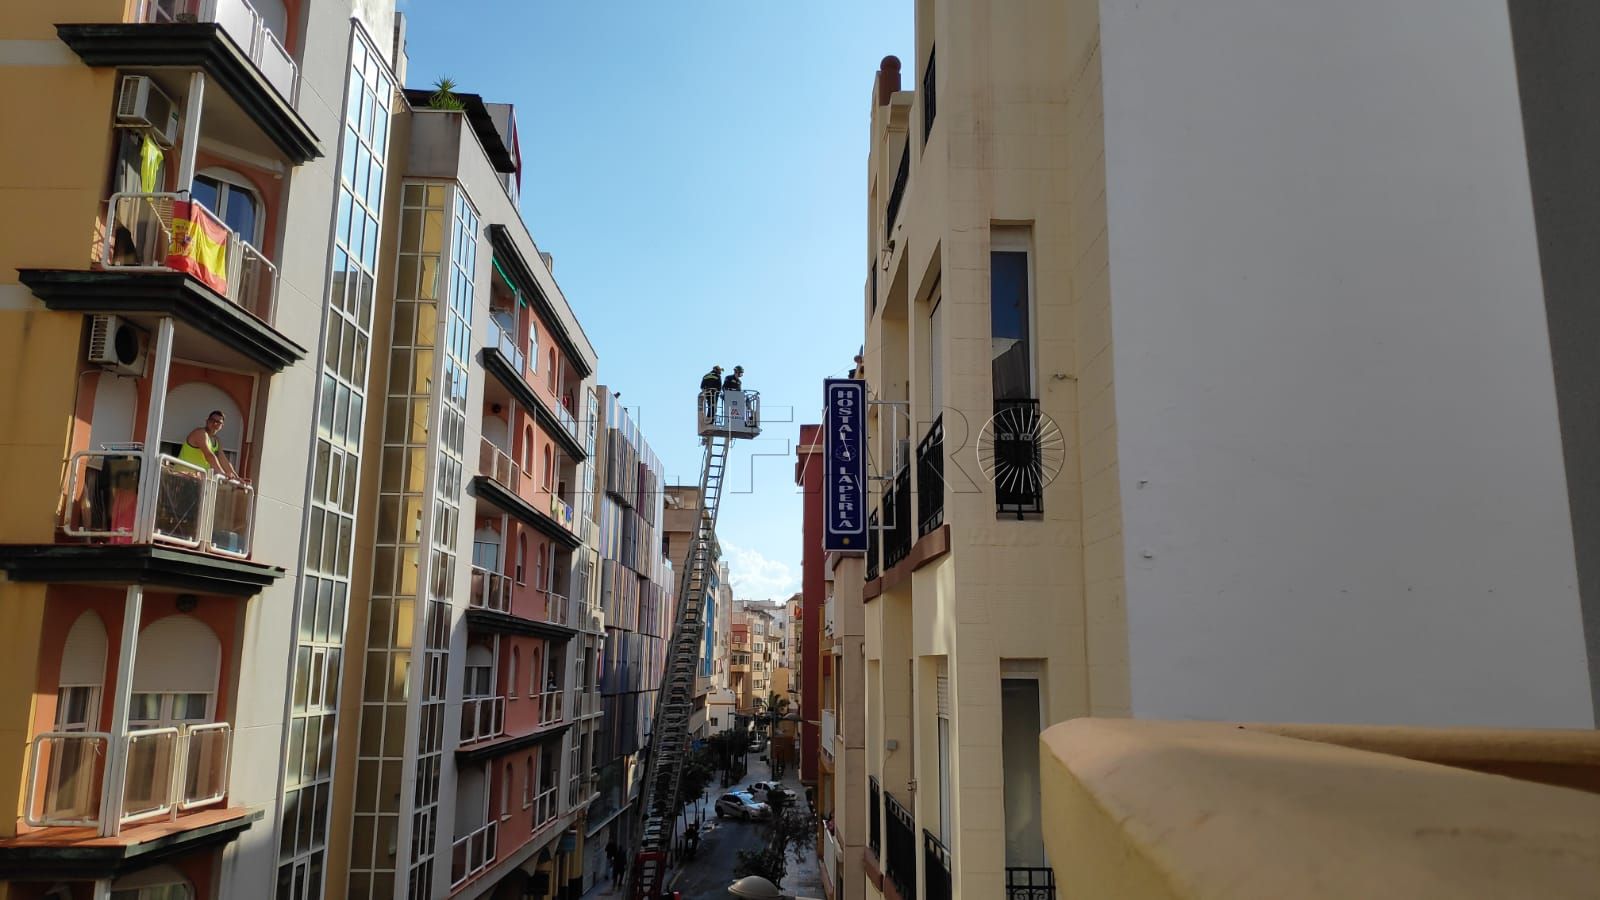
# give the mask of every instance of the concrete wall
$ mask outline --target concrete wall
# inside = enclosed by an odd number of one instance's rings
[[[1133,711],[1136,716],[1588,727],[1593,724],[1546,324],[1506,5],[1496,0],[1263,4],[1252,0],[1101,0],[1108,207],[1119,463],[1125,529]]]

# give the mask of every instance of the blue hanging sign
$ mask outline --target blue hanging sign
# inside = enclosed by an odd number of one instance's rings
[[[824,465],[824,551],[864,552],[867,546],[865,456],[865,387],[863,381],[852,379],[825,379]]]

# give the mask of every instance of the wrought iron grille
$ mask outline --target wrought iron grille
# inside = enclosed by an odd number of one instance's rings
[[[933,423],[918,446],[917,454],[918,508],[919,524],[917,533],[919,538],[938,528],[944,521],[944,477],[943,427],[941,414]]]

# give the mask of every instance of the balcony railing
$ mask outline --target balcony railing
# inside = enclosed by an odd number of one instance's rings
[[[551,590],[547,592],[547,599],[544,612],[543,620],[549,624],[564,627],[571,627],[572,621],[571,601],[564,595]]]
[[[80,452],[70,458],[62,527],[64,534],[97,543],[128,544],[134,541],[138,519],[154,503],[153,541],[210,553],[246,559],[252,553],[254,486],[228,479],[207,469],[165,454],[156,454],[160,470],[154,498],[141,497],[141,481],[147,453],[135,443],[124,449]]]
[[[516,465],[511,456],[487,438],[481,438],[480,447],[479,474],[486,476],[514,493],[520,490],[521,469]]]
[[[557,689],[543,692],[537,695],[539,703],[539,727],[545,727],[559,724],[563,719],[563,690]]]
[[[227,722],[131,731],[123,743],[125,768],[122,791],[122,813],[119,825],[139,823],[216,805],[225,801],[231,753],[231,726]],[[35,827],[65,826],[98,827],[102,817],[101,801],[111,736],[102,732],[53,732],[36,735],[30,748],[26,822]]]
[[[834,747],[836,736],[836,712],[830,709],[821,711],[820,722],[820,744],[822,751],[832,758],[834,754]]]
[[[273,324],[279,271],[259,250],[229,228],[210,210],[184,193],[114,193],[109,200],[110,217],[101,258],[104,268],[126,271],[177,271],[187,273],[258,319]]]
[[[572,505],[565,502],[559,496],[551,494],[550,515],[565,528],[570,531],[575,531],[574,511]]]
[[[490,328],[489,345],[507,357],[519,374],[525,371],[525,356],[513,335],[492,313],[490,319]]]
[[[495,862],[498,822],[491,821],[455,841],[452,848],[451,888],[455,889],[488,869]]]
[[[604,634],[605,630],[603,610],[599,604],[582,601],[574,601],[573,605],[576,618],[575,626],[582,631],[598,634]]]
[[[892,236],[894,227],[898,219],[900,209],[909,175],[909,155],[910,143],[908,139],[902,153],[888,201],[886,213],[885,236],[886,240]]]
[[[880,542],[879,512],[875,510],[868,516],[867,531],[867,541],[865,579],[869,581],[877,578],[880,572],[879,546]]]
[[[574,440],[580,440],[577,422],[571,411],[566,408],[564,404],[558,403],[553,406],[555,416],[558,421]]]
[[[491,610],[508,614],[511,608],[512,579],[502,574],[474,565],[471,569],[469,603],[471,607]]]
[[[297,65],[276,35],[266,26],[262,17],[246,0],[145,0],[141,5],[140,20],[146,22],[210,22],[220,25],[290,105],[297,104],[299,81]]]
[[[460,743],[464,745],[494,738],[504,734],[505,697],[501,696],[469,697],[463,699]]]
[[[883,568],[890,569],[908,556],[912,545],[912,514],[910,471],[909,464],[900,468],[893,480],[891,487],[884,493],[883,508],[891,518],[885,534]]]
[[[950,853],[944,844],[932,833],[924,829],[923,833],[924,841],[924,869],[926,884],[925,900],[950,900],[952,893],[951,862]]]
[[[1044,483],[1041,432],[1043,423],[1037,399],[996,400],[994,404],[992,469],[996,491],[997,512],[1001,514],[1014,513],[1020,519],[1026,513],[1041,513]]]
[[[944,487],[943,466],[944,458],[942,414],[937,417],[917,448],[918,512],[919,521],[917,534],[919,538],[938,528],[944,521]]]
[[[552,783],[543,789],[536,795],[533,810],[533,830],[536,831],[551,824],[559,815],[556,785]]]
[[[822,837],[823,850],[821,870],[823,875],[834,889],[833,893],[837,897],[839,881],[839,865],[841,853],[836,836],[831,828],[824,828]]]
[[[903,898],[917,897],[916,854],[917,850],[914,820],[911,813],[890,793],[884,792],[886,810],[885,861],[885,874],[894,884]]]
[[[935,52],[934,48],[930,48],[928,61],[922,78],[923,100],[923,137],[925,145],[936,117],[937,108],[936,99],[936,79]]]
[[[1006,900],[1056,900],[1054,870],[1048,867],[1006,867]]]
[[[879,781],[876,776],[869,776],[869,822],[868,845],[875,856],[882,860],[882,835],[880,805],[881,807],[881,790]]]

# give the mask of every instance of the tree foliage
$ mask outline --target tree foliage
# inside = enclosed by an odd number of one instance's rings
[[[815,821],[804,809],[790,807],[786,797],[769,795],[768,802],[773,810],[773,815],[767,826],[766,842],[759,850],[740,850],[733,876],[740,878],[750,875],[759,875],[780,887],[787,872],[788,859],[791,854],[796,862],[802,861],[810,851],[815,837]]]
[[[464,109],[464,104],[455,93],[456,83],[450,77],[441,77],[434,82],[434,92],[430,95],[428,103],[431,109],[458,111]]]

